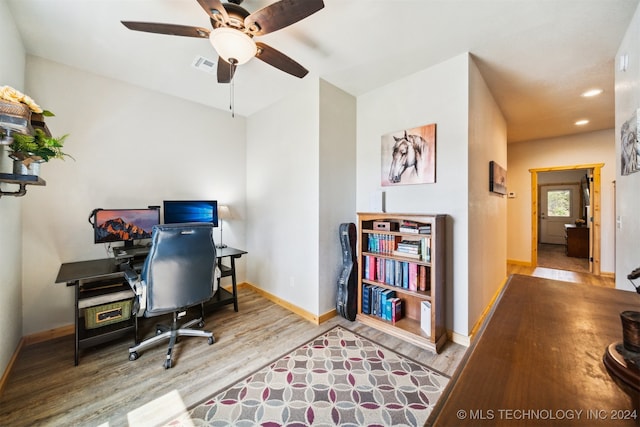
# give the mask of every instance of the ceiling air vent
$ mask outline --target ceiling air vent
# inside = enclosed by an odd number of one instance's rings
[[[193,67],[202,71],[213,74],[217,74],[217,70],[215,61],[209,59],[201,56],[197,56],[192,64]]]

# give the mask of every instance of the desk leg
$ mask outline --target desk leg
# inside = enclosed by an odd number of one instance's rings
[[[74,361],[76,367],[79,363],[79,291],[80,285],[77,281],[74,286],[75,288],[75,344],[75,348]]]
[[[231,256],[232,282],[232,291],[233,295],[234,311],[238,313],[238,308],[237,287],[236,276],[235,261],[235,257]]]

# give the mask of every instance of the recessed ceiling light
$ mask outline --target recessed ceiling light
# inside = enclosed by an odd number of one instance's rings
[[[585,119],[582,119],[575,122],[575,125],[580,126],[585,125],[589,123],[589,120]]]
[[[591,97],[599,95],[604,92],[603,91],[602,89],[591,89],[587,91],[586,91],[583,93],[582,94],[583,97]]]

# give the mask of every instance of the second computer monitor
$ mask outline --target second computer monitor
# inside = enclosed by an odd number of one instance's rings
[[[218,224],[217,201],[213,200],[165,200],[163,203],[164,219],[164,224],[178,223],[199,222],[212,223],[216,228]]]

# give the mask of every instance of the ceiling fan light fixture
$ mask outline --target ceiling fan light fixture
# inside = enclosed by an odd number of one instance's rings
[[[257,54],[257,47],[253,39],[248,35],[238,30],[227,27],[220,27],[211,31],[209,38],[211,43],[219,56],[227,62],[231,63],[233,59],[237,65],[244,64]]]

